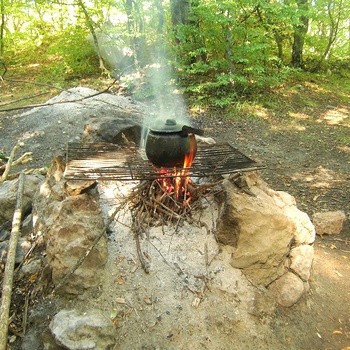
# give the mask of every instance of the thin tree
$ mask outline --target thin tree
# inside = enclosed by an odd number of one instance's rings
[[[330,25],[328,39],[326,47],[320,59],[317,64],[312,70],[314,72],[319,70],[322,64],[328,57],[330,53],[331,48],[335,41],[339,32],[339,27],[341,20],[341,16],[343,9],[343,1],[341,0],[337,4],[335,1],[329,0],[327,4],[327,12],[329,20]]]
[[[292,50],[292,55],[291,66],[298,68],[304,68],[303,55],[303,51],[305,39],[306,35],[308,31],[309,22],[308,11],[308,0],[297,0],[296,2],[298,9],[298,13],[301,13],[298,17],[298,23],[294,25],[293,41]]]
[[[5,0],[1,0],[0,5],[1,16],[0,35],[0,55],[3,56],[4,52],[4,43],[5,25]]]

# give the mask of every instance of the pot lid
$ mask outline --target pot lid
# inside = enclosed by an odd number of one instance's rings
[[[175,119],[167,119],[165,122],[161,121],[155,125],[151,126],[150,129],[152,131],[157,132],[168,133],[177,132],[181,132],[183,127],[183,125],[178,124]]]

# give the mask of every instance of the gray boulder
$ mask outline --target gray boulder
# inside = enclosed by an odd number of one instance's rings
[[[94,349],[105,350],[112,349],[115,343],[116,333],[114,325],[107,315],[103,314],[100,310],[92,309],[84,312],[80,312],[76,310],[63,310],[56,314],[51,323],[50,326],[51,331],[58,345],[62,346],[66,349],[73,350],[83,350]]]
[[[15,263],[17,264],[21,263],[24,259],[25,256],[31,247],[31,243],[24,237],[23,237],[18,240],[16,251],[15,259]],[[0,243],[0,261],[4,263],[6,262],[8,250],[9,241],[5,241]]]
[[[129,141],[134,145],[138,146],[140,142],[142,129],[142,119],[141,115],[136,113],[132,114],[124,112],[117,112],[112,116],[100,117],[96,118],[92,118],[85,124],[83,134],[82,141],[83,143],[92,142],[107,142],[122,145],[127,145]]]
[[[18,179],[10,181],[6,181],[0,185],[0,226],[4,224],[7,221],[12,221],[15,209],[18,187]],[[43,180],[44,182],[44,177],[40,175],[26,175],[24,183],[23,202],[22,209],[23,214],[28,213],[32,210],[32,204],[33,198],[38,188],[38,186]]]

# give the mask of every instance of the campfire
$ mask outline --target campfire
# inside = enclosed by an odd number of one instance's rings
[[[175,166],[173,170],[162,168],[158,170],[159,174],[159,178],[154,181],[152,185],[154,189],[154,196],[156,201],[162,203],[165,198],[164,205],[178,213],[181,208],[187,209],[191,200],[191,190],[193,193],[193,185],[189,175],[189,171],[194,159],[194,154],[193,150],[187,155],[185,155],[184,163],[182,168],[178,169]]]
[[[198,199],[198,189],[192,181],[189,175],[189,170],[194,158],[192,151],[185,158],[183,168],[174,167],[173,169],[163,168],[156,168],[158,175],[157,179],[145,181],[140,192],[140,196],[134,202],[134,207],[135,211],[143,212],[143,220],[148,224],[161,221],[178,221],[184,218],[191,210],[191,201]]]
[[[147,272],[147,265],[144,260],[140,245],[140,237],[149,236],[150,227],[174,225],[175,234],[185,221],[197,227],[205,227],[209,234],[210,230],[200,219],[200,213],[209,194],[213,195],[222,190],[220,186],[224,175],[236,177],[240,176],[242,172],[264,168],[228,144],[219,144],[197,143],[194,133],[201,134],[200,130],[185,126],[179,128],[172,120],[167,120],[165,128],[152,130],[147,140],[146,148],[147,160],[142,155],[139,148],[128,145],[119,145],[108,143],[68,143],[65,176],[67,181],[85,180],[86,184],[95,181],[138,181],[136,185],[115,212],[127,206],[131,209],[132,225],[131,229],[135,238],[139,259],[143,268]]]

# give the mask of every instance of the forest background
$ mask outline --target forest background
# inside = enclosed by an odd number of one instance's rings
[[[124,78],[124,88],[138,99],[145,100],[153,97],[157,88],[155,84],[146,87],[136,83],[131,73],[156,64],[166,64],[168,81],[161,81],[162,86],[175,84],[192,108],[214,107],[225,108],[227,115],[239,113],[250,113],[250,107],[259,104],[266,108],[279,107],[278,92],[299,82],[312,81],[334,91],[343,91],[347,96],[349,91],[350,17],[350,0],[243,0],[239,1],[215,0],[149,0],[101,0],[97,1],[75,0],[50,1],[42,0],[1,0],[0,50],[2,67],[1,76],[8,81],[49,83],[61,88],[70,87],[84,83],[97,87],[105,82],[104,78]],[[2,109],[20,98],[26,90],[33,92],[33,85],[23,84],[5,92],[0,101]],[[115,47],[120,58],[116,64],[111,64],[101,56],[102,49],[114,51]],[[103,34],[104,42],[97,40]]]

